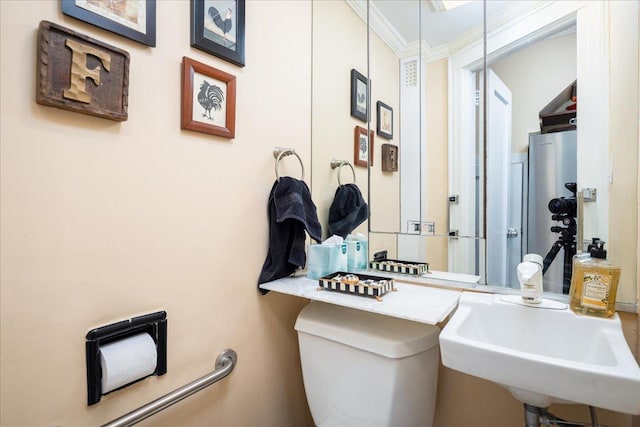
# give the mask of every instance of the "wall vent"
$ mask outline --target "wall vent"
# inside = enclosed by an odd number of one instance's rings
[[[417,65],[417,60],[411,60],[413,61],[408,61],[404,63],[405,70],[404,75],[404,83],[405,87],[417,87],[418,80]]]

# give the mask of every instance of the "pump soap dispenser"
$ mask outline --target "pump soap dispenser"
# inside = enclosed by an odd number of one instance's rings
[[[615,314],[615,303],[618,284],[622,268],[613,264],[606,259],[608,253],[604,248],[605,242],[594,238],[593,244],[589,246],[589,256],[574,256],[572,279],[570,291],[570,308],[576,313],[608,318]]]
[[[540,299],[543,289],[543,281],[542,276],[543,264],[543,260],[541,256],[537,254],[527,254],[523,257],[523,261],[517,267],[517,276],[521,286],[522,299],[525,303],[532,304],[539,304],[542,300]]]

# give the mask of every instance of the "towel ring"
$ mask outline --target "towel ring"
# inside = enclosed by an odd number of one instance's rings
[[[343,166],[347,165],[351,168],[353,175],[353,182],[355,185],[356,181],[356,176],[355,171],[353,165],[349,162],[345,160],[337,160],[333,157],[331,163],[331,168],[334,169],[339,168],[338,171],[338,181],[339,185],[342,185],[340,179],[340,173]]]
[[[304,180],[305,172],[304,165],[300,156],[296,153],[294,149],[288,148],[284,148],[276,147],[273,152],[273,155],[276,160],[275,167],[275,172],[278,182],[280,178],[278,169],[280,160],[285,157],[289,155],[295,155],[299,161],[302,171],[301,180]]]

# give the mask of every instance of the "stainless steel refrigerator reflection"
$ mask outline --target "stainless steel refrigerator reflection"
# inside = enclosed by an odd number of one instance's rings
[[[575,130],[544,134],[534,133],[529,134],[529,173],[527,235],[527,253],[536,253],[543,257],[548,267],[543,277],[543,288],[545,292],[563,293],[567,294],[569,289],[565,274],[571,274],[571,265],[565,266],[565,251],[571,252],[568,246],[570,237],[574,242],[573,250],[575,254],[575,228],[571,230],[572,225],[571,216],[575,222],[575,214],[571,207],[575,207],[575,194],[564,186],[568,183],[577,183],[577,139]],[[551,212],[549,204],[553,199],[555,203],[551,208],[562,212],[555,214]]]

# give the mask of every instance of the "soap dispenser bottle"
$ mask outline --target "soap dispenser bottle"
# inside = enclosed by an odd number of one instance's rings
[[[606,259],[607,252],[604,248],[605,242],[594,239],[593,245],[589,245],[589,256],[574,257],[572,278],[570,290],[570,308],[576,313],[608,318],[615,314],[615,303],[618,284],[622,268],[613,264]]]
[[[543,260],[541,256],[537,254],[527,254],[523,257],[523,261],[517,266],[517,276],[521,286],[521,293],[522,299],[525,303],[534,304],[539,304],[541,301],[540,297],[543,290],[543,281],[542,277],[543,265]]]

